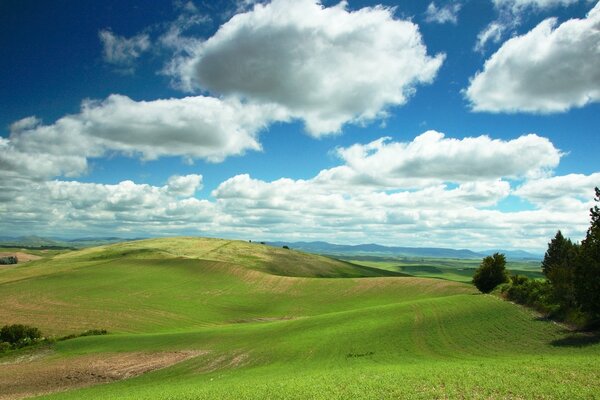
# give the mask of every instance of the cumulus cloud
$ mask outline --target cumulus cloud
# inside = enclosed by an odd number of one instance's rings
[[[557,26],[557,19],[551,18],[542,22],[532,30],[524,35],[513,38],[504,43],[499,50],[486,61],[483,70],[472,77],[470,84],[464,93],[475,111],[502,112],[521,112],[542,113],[563,112],[575,107],[582,107],[588,104],[600,101],[600,45],[600,2],[582,19],[571,19]]]
[[[256,4],[251,11],[237,15],[220,27],[214,36],[199,44],[189,58],[175,60],[167,69],[191,89],[193,85],[220,95],[239,96],[255,102],[277,104],[287,109],[290,115],[304,120],[309,133],[316,136],[339,131],[344,123],[358,123],[384,116],[387,107],[405,104],[418,84],[431,83],[444,59],[444,55],[428,56],[416,23],[394,19],[393,10],[379,6],[348,12],[345,1],[333,7],[325,7],[315,0],[275,0],[267,5]]]
[[[114,184],[83,183],[75,181],[65,181],[55,180],[32,185],[15,192],[11,201],[0,201],[0,211],[3,216],[0,226],[4,232],[31,232],[32,225],[36,227],[36,233],[59,228],[62,235],[81,231],[86,235],[90,232],[101,233],[134,231],[139,234],[176,232],[180,227],[187,227],[191,224],[209,224],[214,221],[215,207],[212,202],[191,197],[200,186],[202,175],[172,176],[163,187],[135,183],[129,180]]]
[[[111,30],[105,29],[99,32],[99,37],[103,47],[103,58],[105,62],[123,68],[128,71],[132,71],[132,65],[140,56],[150,48],[151,43],[149,35],[144,33],[128,38],[114,34]]]
[[[443,24],[446,23],[451,23],[456,24],[458,20],[458,13],[463,6],[459,3],[451,3],[440,7],[436,6],[435,2],[431,2],[428,6],[425,13],[425,18],[426,22]]]
[[[537,12],[546,11],[561,6],[568,6],[579,2],[582,0],[492,0],[495,8],[498,14],[497,19],[488,24],[478,35],[474,50],[479,52],[483,52],[489,42],[496,43],[500,42],[502,38],[510,34],[514,34],[516,30],[521,24],[524,15],[533,12]],[[585,0],[591,2],[595,0]]]
[[[372,242],[421,246],[473,247],[473,242],[482,247],[511,247],[541,250],[558,228],[577,240],[587,229],[592,186],[600,179],[600,174],[550,177],[546,174],[556,166],[562,154],[548,140],[532,134],[509,140],[492,139],[486,136],[460,139],[447,138],[441,133],[429,131],[406,143],[384,138],[373,142],[337,149],[340,165],[321,171],[310,179],[282,179],[267,181],[244,174],[233,176],[220,184],[204,199],[197,198],[203,179],[202,175],[171,176],[162,187],[126,181],[115,184],[85,183],[61,180],[23,180],[18,177],[0,180],[0,229],[18,234],[34,230],[42,234],[55,234],[59,228],[62,235],[118,233],[131,236],[155,234],[200,234],[268,240],[303,240],[310,238],[349,243]],[[502,211],[493,208],[510,196],[529,201],[536,208],[529,211]],[[17,124],[14,129],[38,129],[39,121],[32,119]],[[511,182],[521,182],[517,189],[511,188]]]
[[[201,96],[138,102],[121,95],[112,95],[103,101],[84,101],[80,113],[63,117],[51,125],[44,125],[34,117],[29,117],[12,124],[10,137],[0,141],[3,150],[0,154],[0,175],[16,175],[43,178],[58,176],[76,176],[86,172],[89,158],[102,156],[115,151],[125,154],[138,155],[147,160],[163,156],[178,156],[203,159],[213,162],[218,162],[229,156],[242,154],[249,150],[260,150],[257,133],[274,120],[285,120],[286,115],[274,106],[249,105],[235,99],[220,100],[216,98]]]
[[[511,191],[509,183],[501,179],[466,183],[453,187],[441,184],[423,187],[416,190],[390,191],[376,188],[366,191],[355,191],[349,184],[345,191],[331,191],[315,178],[307,180],[281,179],[269,182],[256,179],[244,174],[236,176],[222,183],[213,193],[218,209],[227,216],[228,226],[233,231],[240,229],[271,239],[304,240],[308,237],[337,242],[363,243],[368,242],[422,246],[473,247],[474,242],[481,248],[501,246],[539,250],[543,249],[548,239],[560,228],[577,238],[585,233],[589,203],[579,202],[569,203],[566,207],[549,212],[541,206],[531,211],[503,212],[489,208],[509,195]]]
[[[260,232],[268,237],[285,237],[291,240],[309,237],[335,241],[397,243],[419,246],[432,245],[473,247],[474,241],[483,247],[497,247],[499,242],[508,247],[541,249],[558,228],[575,235],[585,232],[588,202],[571,202],[566,207],[547,212],[542,202],[536,210],[522,212],[505,212],[489,209],[514,193],[507,178],[526,178],[528,183],[544,179],[548,170],[556,166],[562,154],[547,139],[534,135],[526,135],[510,141],[493,140],[486,136],[461,139],[446,139],[443,134],[431,131],[419,136],[410,142],[393,142],[385,138],[365,145],[357,144],[337,151],[344,164],[320,172],[309,180],[296,180],[284,178],[269,182],[253,178],[247,174],[238,175],[223,182],[212,193],[219,210],[226,215],[230,226],[252,232]],[[461,233],[449,238],[448,231]]]
[[[537,204],[544,204],[558,200],[562,200],[566,198],[570,200],[589,201],[593,196],[595,187],[600,187],[600,173],[594,173],[589,175],[579,174],[570,174],[562,176],[556,176],[530,181],[528,181],[515,190],[514,194]]]
[[[386,137],[365,145],[360,144],[338,149],[337,153],[345,162],[346,166],[350,168],[366,182],[388,185],[420,185],[423,181],[444,182],[464,182],[495,179],[504,177],[511,178],[543,176],[550,170],[556,167],[560,161],[561,153],[548,139],[533,134],[525,135],[515,139],[506,141],[483,136],[460,139],[446,138],[444,134],[436,131],[429,131],[417,136],[412,142],[392,142]],[[382,177],[387,179],[382,183]]]
[[[185,196],[189,197],[194,195],[194,193],[202,187],[202,176],[197,174],[192,174],[184,176],[178,176],[178,175],[170,177],[165,187],[169,193],[180,196]]]

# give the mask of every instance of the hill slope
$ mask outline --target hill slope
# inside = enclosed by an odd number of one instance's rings
[[[488,295],[478,295],[470,285],[440,280],[408,277],[355,277],[375,271],[361,269],[347,263],[254,244],[210,239],[177,238],[132,242],[73,252],[0,271],[0,321],[33,324],[50,333],[71,333],[93,328],[107,328],[112,335],[81,338],[60,342],[23,364],[5,363],[18,371],[20,365],[42,377],[57,365],[78,365],[91,360],[113,360],[116,354],[143,355],[174,353],[196,355],[177,365],[120,382],[47,396],[62,399],[88,399],[307,398],[437,398],[441,397],[494,398],[593,398],[600,388],[600,346],[594,338],[571,335],[555,324],[541,321],[522,308]],[[0,379],[0,392],[35,394],[35,390],[16,383],[3,387]]]

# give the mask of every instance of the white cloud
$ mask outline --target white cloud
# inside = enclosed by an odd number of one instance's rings
[[[557,26],[556,19],[547,19],[532,30],[524,35],[513,38],[504,43],[500,49],[486,61],[483,71],[477,73],[472,79],[465,93],[474,111],[503,112],[525,112],[540,113],[563,112],[575,107],[582,107],[588,104],[600,101],[600,44],[600,2],[582,19],[571,19]]]
[[[565,208],[546,210],[543,205],[532,211],[501,212],[490,208],[510,194],[510,183],[498,180],[463,183],[454,189],[445,185],[433,185],[410,191],[384,191],[379,188],[357,192],[349,183],[344,190],[331,191],[316,179],[306,180],[281,179],[270,182],[254,179],[247,175],[238,175],[224,182],[213,192],[218,209],[228,216],[227,227],[230,232],[251,232],[258,237],[273,240],[303,240],[307,238],[352,243],[376,242],[390,245],[462,247],[492,248],[499,247],[532,249],[540,252],[557,229],[561,229],[577,239],[583,235],[588,224],[587,211],[589,203],[580,202],[570,203]]]
[[[590,187],[600,179],[600,173],[550,178],[544,175],[557,164],[561,154],[548,140],[535,135],[527,135],[511,140],[496,140],[485,136],[461,139],[445,138],[441,133],[429,131],[406,143],[383,139],[367,144],[360,144],[337,150],[342,162],[338,166],[322,171],[310,179],[282,179],[267,181],[254,178],[247,174],[237,175],[221,183],[211,194],[213,199],[201,199],[194,197],[202,185],[202,175],[171,176],[162,187],[125,181],[113,185],[59,180],[34,182],[16,177],[0,180],[0,230],[17,234],[35,231],[40,234],[61,235],[118,234],[132,236],[159,234],[198,234],[267,240],[304,240],[308,238],[351,243],[372,242],[421,246],[470,247],[509,247],[542,250],[558,228],[577,240],[582,237],[588,225],[588,211],[592,195]],[[514,212],[495,209],[498,203],[512,194],[535,205],[535,210]],[[38,121],[22,121],[15,129],[36,129]],[[514,190],[507,178],[524,178],[526,182]]]
[[[135,60],[139,58],[141,54],[148,50],[151,44],[149,35],[144,33],[128,38],[122,36],[116,35],[111,31],[106,29],[99,31],[99,37],[103,46],[103,59],[108,63],[121,67],[131,68]]]
[[[488,24],[478,35],[474,50],[482,53],[489,42],[498,43],[501,39],[509,34],[514,34],[521,23],[524,16],[533,12],[547,11],[560,6],[568,6],[582,1],[580,0],[492,0],[498,14],[497,19]],[[585,0],[591,2],[595,0]]]
[[[145,159],[153,159],[163,156],[178,156],[203,159],[217,163],[228,156],[239,155],[249,150],[260,150],[257,133],[274,120],[285,120],[285,114],[273,106],[249,105],[234,99],[221,100],[216,98],[201,96],[138,102],[122,95],[112,95],[103,101],[84,101],[80,113],[63,117],[51,125],[43,125],[35,116],[18,121],[12,125],[10,138],[0,140],[3,150],[0,154],[0,176],[27,176],[35,178],[47,178],[57,176],[76,176],[87,171],[87,159],[94,157],[100,157],[114,151],[130,155],[138,155]]]
[[[290,115],[304,120],[309,133],[316,136],[339,131],[345,122],[359,123],[384,116],[388,107],[405,104],[418,84],[431,83],[444,59],[444,55],[428,56],[416,23],[394,19],[392,10],[380,6],[352,11],[347,11],[345,1],[334,7],[325,7],[315,0],[275,0],[267,5],[256,4],[252,11],[236,15],[219,29],[215,35],[200,44],[188,59],[175,59],[167,70],[178,77],[190,90],[193,83],[214,93],[243,97],[251,101],[277,104],[286,108]]]
[[[475,50],[480,52],[484,50],[488,42],[498,43],[501,39],[504,33],[510,27],[498,21],[493,21],[483,30],[477,35],[477,41],[475,46]]]
[[[559,164],[561,153],[548,139],[531,134],[507,141],[489,138],[488,136],[470,137],[462,139],[446,138],[441,132],[429,131],[417,136],[412,142],[391,142],[386,137],[365,145],[357,144],[347,148],[338,149],[338,154],[345,162],[363,181],[388,186],[420,185],[424,182],[465,182],[492,179],[542,176]]]
[[[431,2],[428,6],[425,13],[425,18],[426,22],[432,22],[442,24],[447,23],[451,23],[456,24],[458,20],[458,13],[463,6],[459,3],[450,3],[444,6],[439,7],[435,5],[435,2]]]
[[[146,184],[138,184],[128,180],[115,184],[82,183],[75,181],[51,181],[27,186],[16,192],[10,201],[0,202],[0,211],[3,215],[0,226],[4,232],[31,232],[34,226],[38,233],[60,231],[61,236],[81,232],[88,236],[91,232],[99,234],[133,231],[137,234],[160,234],[176,232],[183,227],[188,227],[192,224],[211,224],[215,219],[215,205],[207,200],[200,200],[191,196],[200,185],[202,179],[201,175],[172,176],[165,186],[159,187]]]
[[[515,190],[515,194],[534,203],[542,205],[551,202],[567,198],[571,200],[588,201],[594,196],[594,187],[600,187],[600,173],[594,173],[589,175],[579,174],[570,174],[562,176],[555,176],[526,182],[521,186]]]
[[[528,8],[532,9],[536,9],[543,10],[553,8],[559,6],[566,6],[577,3],[581,0],[491,0],[497,8],[509,9],[516,13],[521,12]]]
[[[173,176],[169,178],[167,183],[166,188],[168,192],[178,196],[184,196],[188,197],[193,196],[196,191],[202,188],[202,176],[195,174],[192,174],[184,176]]]

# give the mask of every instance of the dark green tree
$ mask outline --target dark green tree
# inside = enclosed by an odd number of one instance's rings
[[[569,259],[572,255],[573,244],[570,239],[564,237],[561,231],[559,230],[554,237],[548,244],[548,249],[545,253],[542,263],[542,272],[548,277],[554,267],[563,265],[569,261]]]
[[[588,313],[596,323],[600,320],[600,210],[597,204],[590,209],[591,224],[587,232],[586,237],[582,242],[576,259],[574,273],[575,297],[577,302],[583,311]],[[597,186],[595,189],[595,201],[600,203],[600,190]]]
[[[485,257],[479,267],[475,272],[472,282],[482,293],[489,293],[497,286],[502,283],[508,282],[509,278],[508,273],[505,268],[506,262],[505,254],[496,253],[491,256]]]
[[[578,251],[578,245],[572,243],[570,239],[564,237],[559,229],[555,236],[548,244],[548,249],[545,254],[542,264],[542,269],[551,284],[552,299],[564,310],[571,308],[574,304],[575,300],[574,287],[574,266]]]

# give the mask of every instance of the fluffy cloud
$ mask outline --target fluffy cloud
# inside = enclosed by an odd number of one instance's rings
[[[474,50],[482,53],[489,42],[498,43],[504,37],[509,34],[514,34],[520,25],[524,15],[528,13],[540,11],[546,11],[559,6],[568,6],[579,2],[582,0],[492,0],[498,15],[497,19],[488,24],[478,35]],[[595,0],[585,0],[591,2]]]
[[[365,145],[358,144],[347,148],[338,149],[338,154],[353,171],[365,182],[372,182],[379,185],[402,187],[406,185],[421,185],[425,182],[464,182],[495,179],[506,177],[510,178],[543,176],[548,171],[557,166],[560,160],[561,154],[548,139],[531,134],[507,141],[492,139],[487,136],[471,137],[460,139],[446,138],[441,132],[429,131],[418,136],[411,142],[391,142],[386,137]]]
[[[582,19],[571,19],[557,26],[556,19],[546,19],[527,34],[510,39],[485,63],[483,71],[477,73],[472,79],[465,93],[474,111],[503,112],[529,112],[540,113],[563,112],[574,107],[581,107],[587,104],[600,101],[600,45],[600,2]]]
[[[593,189],[600,186],[600,173],[594,173],[589,175],[577,174],[572,174],[561,176],[556,176],[527,182],[515,190],[515,194],[536,204],[546,204],[557,201],[563,202],[566,198],[570,201],[589,201],[593,196]]]
[[[242,154],[248,150],[260,150],[257,133],[274,120],[285,120],[285,114],[273,106],[249,105],[234,99],[223,100],[202,96],[137,102],[125,96],[112,95],[103,101],[85,101],[79,114],[64,116],[51,125],[43,125],[35,116],[18,121],[11,126],[11,134],[8,139],[0,138],[0,176],[27,176],[40,179],[58,176],[76,176],[87,171],[87,158],[102,156],[112,151],[133,155],[138,155],[145,159],[153,159],[163,156],[180,156],[218,162],[229,156]]]
[[[29,232],[34,225],[37,233],[59,228],[62,235],[77,232],[104,234],[117,231],[135,231],[137,235],[144,232],[157,234],[175,232],[182,227],[187,227],[191,224],[211,224],[215,218],[215,206],[211,202],[191,197],[200,186],[202,179],[201,175],[172,176],[165,185],[160,187],[126,181],[115,184],[82,183],[75,181],[50,181],[37,184],[31,184],[13,193],[13,198],[5,201],[0,200],[0,211],[3,216],[0,226],[4,232],[15,232],[22,229],[24,233]]]
[[[125,71],[131,72],[132,63],[137,59],[146,51],[150,48],[151,42],[148,34],[139,34],[130,38],[116,35],[109,30],[100,30],[99,37],[103,46],[103,57],[106,62],[119,67],[126,68]]]
[[[119,234],[131,236],[161,234],[199,234],[270,240],[303,240],[307,237],[338,242],[372,242],[421,246],[471,247],[510,247],[541,250],[558,228],[575,239],[581,238],[588,224],[588,214],[593,186],[599,184],[600,174],[547,177],[546,173],[557,164],[562,154],[546,139],[532,134],[505,141],[492,139],[486,136],[461,139],[446,138],[442,133],[429,131],[408,142],[396,142],[386,138],[367,144],[360,144],[336,150],[342,163],[309,179],[281,179],[269,181],[254,178],[247,174],[237,175],[219,184],[206,199],[196,198],[196,192],[202,188],[202,175],[171,176],[162,187],[125,181],[113,185],[60,180],[35,182],[13,178],[0,181],[0,229],[18,234],[35,231],[41,234],[55,234],[59,229],[62,235]],[[499,211],[496,205],[511,196],[528,201],[536,208],[529,211]],[[35,129],[40,122],[33,119],[19,122],[13,129]],[[517,182],[525,181],[515,191],[507,178],[519,178]]]
[[[193,196],[196,191],[202,189],[202,176],[195,174],[191,174],[186,176],[174,176],[170,177],[165,188],[166,188],[168,192],[179,196],[184,196],[188,197]]]
[[[286,108],[291,116],[305,120],[307,131],[315,136],[339,131],[344,123],[370,120],[385,115],[386,107],[404,104],[415,91],[416,85],[433,81],[444,59],[444,55],[428,56],[417,26],[413,22],[394,19],[391,9],[379,6],[348,12],[345,1],[334,7],[325,7],[315,0],[275,0],[267,5],[256,4],[252,11],[237,15],[220,27],[216,34],[200,44],[189,58],[179,60],[168,69],[190,86],[195,84],[214,93],[243,97],[256,102],[277,104]]]
[[[316,239],[353,243],[376,242],[390,245],[400,243],[417,246],[473,247],[474,242],[481,248],[492,248],[502,246],[538,250],[543,249],[547,241],[559,228],[576,239],[582,236],[588,224],[587,211],[590,202],[572,202],[550,212],[542,206],[533,211],[503,212],[489,208],[510,194],[510,185],[507,181],[496,180],[465,183],[453,188],[445,185],[435,185],[409,191],[386,191],[376,187],[369,191],[355,191],[350,184],[345,191],[331,192],[318,179],[304,180],[281,179],[270,182],[254,179],[247,175],[238,175],[222,183],[213,193],[218,209],[228,216],[228,226],[231,232],[244,232],[270,239],[305,240],[307,236]]]
[[[463,6],[459,3],[448,4],[444,6],[438,7],[435,4],[435,2],[431,2],[428,6],[426,10],[425,17],[426,22],[431,22],[443,24],[448,22],[456,24],[458,20],[458,13]]]
[[[474,242],[483,248],[501,246],[542,250],[547,241],[559,228],[576,239],[583,235],[588,223],[587,213],[591,195],[583,188],[600,176],[596,174],[581,183],[578,197],[573,201],[572,185],[566,185],[561,189],[562,179],[545,177],[548,170],[556,166],[562,154],[547,139],[534,135],[526,135],[510,141],[495,140],[484,136],[459,140],[446,138],[438,132],[427,132],[410,142],[402,143],[382,139],[366,145],[357,145],[337,150],[344,164],[321,172],[313,178],[306,180],[280,179],[268,182],[243,174],[228,179],[212,192],[219,210],[225,215],[232,231],[239,229],[269,238],[304,239],[308,236],[331,241],[397,243],[420,246],[472,247]],[[537,209],[529,211],[501,211],[490,208],[512,195],[534,203]],[[547,187],[553,181],[555,199],[552,204],[543,201],[535,202],[528,188]],[[515,192],[504,178],[526,178],[525,183]],[[459,184],[441,183],[445,180]]]

